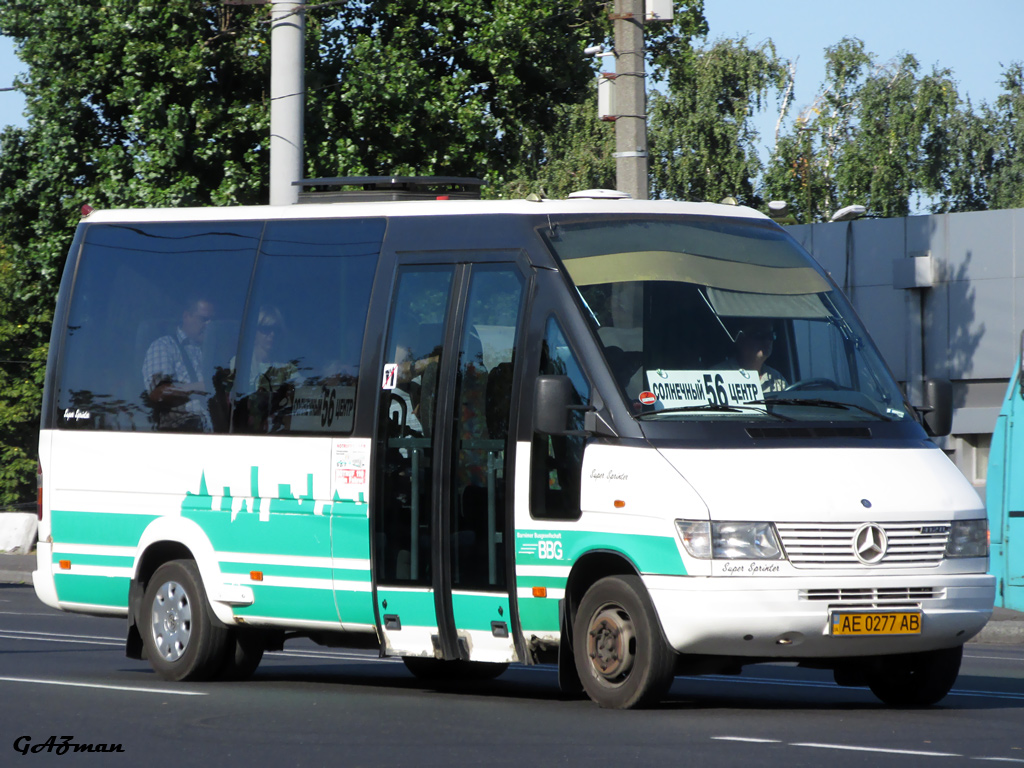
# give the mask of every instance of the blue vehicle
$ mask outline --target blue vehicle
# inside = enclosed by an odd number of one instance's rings
[[[1007,390],[993,435],[989,462],[986,498],[991,539],[991,569],[997,580],[996,605],[1024,612],[1024,425],[1020,424],[1024,416],[1024,357],[1019,354],[1015,371]],[[1021,350],[1024,354],[1024,334],[1021,335]]]

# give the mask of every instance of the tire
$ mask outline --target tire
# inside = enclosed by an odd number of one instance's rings
[[[258,632],[234,630],[226,643],[224,662],[218,675],[218,679],[233,681],[245,680],[251,677],[261,662],[265,649],[265,644],[262,636]]]
[[[230,634],[228,629],[216,621],[207,601],[198,568],[193,560],[173,560],[159,567],[153,575],[146,588],[137,624],[141,632],[147,657],[152,667],[162,678],[172,681],[192,681],[209,680],[216,676],[224,666]]]
[[[495,679],[506,671],[509,665],[505,663],[477,662],[472,661],[456,660],[447,661],[429,657],[417,657],[405,656],[401,658],[409,671],[417,678],[434,681],[481,681]]]
[[[948,694],[957,679],[962,658],[963,646],[920,653],[882,657],[868,661],[865,674],[869,688],[884,703],[893,707],[926,707],[936,704]]]
[[[588,696],[602,708],[624,709],[654,705],[661,699],[673,682],[676,656],[664,641],[654,608],[640,578],[635,575],[605,577],[590,587],[581,602],[574,621],[573,641],[576,666],[581,683]]]

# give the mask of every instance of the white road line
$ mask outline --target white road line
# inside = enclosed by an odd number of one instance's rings
[[[28,633],[5,632],[0,632],[0,638],[6,639],[79,644],[92,644],[108,646],[119,647],[124,645],[124,641],[112,638],[86,637],[57,637],[35,636],[28,636]]]
[[[67,681],[9,677],[0,677],[0,682],[9,682],[74,687],[132,692],[165,694],[169,695],[202,696],[209,695],[205,692],[176,690],[100,684],[83,683]]]
[[[782,743],[780,740],[748,737],[730,736],[713,736],[712,740],[732,741],[736,742],[757,743]]]
[[[865,752],[919,756],[932,757],[964,757],[960,754],[954,753],[935,752],[859,746],[832,744],[810,743],[792,743],[790,746]]]
[[[970,759],[976,760],[987,761],[1007,762],[1016,763],[1024,763],[1024,759],[1011,758],[1003,757],[974,757]]]
[[[989,655],[972,654],[964,653],[964,659],[971,659],[995,660],[1004,661],[1022,661],[1022,658],[1018,655],[995,656]]]

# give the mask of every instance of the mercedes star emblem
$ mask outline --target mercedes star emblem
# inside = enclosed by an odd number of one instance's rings
[[[853,551],[858,560],[864,564],[871,565],[880,562],[886,554],[888,542],[886,534],[882,527],[874,523],[867,523],[858,528],[853,537]]]

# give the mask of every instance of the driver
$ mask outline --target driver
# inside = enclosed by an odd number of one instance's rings
[[[722,361],[716,368],[721,369],[741,369],[756,371],[759,375],[762,392],[766,394],[783,391],[789,384],[781,373],[765,363],[773,351],[773,343],[776,337],[772,321],[765,318],[754,318],[745,321],[740,325],[735,338],[733,355]]]

